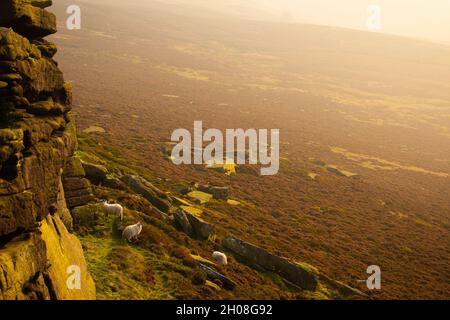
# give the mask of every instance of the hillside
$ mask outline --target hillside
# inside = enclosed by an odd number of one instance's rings
[[[196,184],[180,185],[174,190],[164,190],[157,188],[158,179],[145,168],[122,156],[119,149],[102,145],[88,135],[77,137],[75,119],[72,109],[72,85],[66,81],[54,58],[58,47],[42,38],[56,32],[56,17],[46,9],[52,2],[12,0],[2,4],[0,18],[0,96],[1,100],[0,137],[1,154],[0,169],[1,194],[0,203],[0,298],[6,300],[171,299],[226,299],[247,298],[328,299],[348,297],[363,297],[362,293],[328,277],[304,262],[283,257],[231,235],[223,238],[215,224],[207,221],[222,214],[204,206],[206,202],[245,206],[244,202],[228,199],[228,189]],[[235,253],[230,258],[231,266],[219,265],[211,256],[212,251],[225,249]],[[144,227],[139,237],[124,238],[126,226],[137,222]],[[123,203],[126,209],[111,215],[102,199]],[[103,132],[99,127],[89,132]]]
[[[224,9],[221,14],[171,1],[79,1],[82,11],[82,30],[65,29],[66,9],[70,1],[60,0],[51,9],[58,17],[58,33],[47,38],[57,44],[59,50],[55,57],[65,77],[73,86],[73,111],[77,120],[78,150],[70,149],[62,165],[53,166],[51,176],[57,178],[46,192],[53,198],[36,203],[44,208],[50,204],[58,190],[59,168],[69,172],[68,180],[81,181],[88,198],[66,200],[74,221],[72,230],[82,243],[87,269],[95,282],[97,299],[350,299],[448,299],[450,224],[450,46],[408,38],[329,27],[248,20],[252,15],[232,16]],[[281,133],[281,160],[279,174],[269,177],[260,176],[258,167],[240,165],[232,175],[200,166],[176,166],[170,160],[170,134],[177,128],[193,129],[194,120],[202,120],[206,128],[279,128]],[[371,291],[365,287],[366,267],[376,264],[382,269],[382,291]],[[129,245],[121,239],[122,228],[139,221],[145,223],[141,236]],[[99,203],[102,198],[125,206],[125,220],[105,215]],[[217,266],[210,257],[214,250],[225,251],[230,259],[228,266]],[[17,233],[0,232],[0,243],[8,245]],[[210,194],[226,188],[228,195],[211,199]]]
[[[448,296],[449,208],[449,118],[449,47],[413,39],[327,27],[247,21],[224,16],[205,17],[200,13],[151,1],[146,8],[108,6],[84,2],[84,29],[76,32],[62,32],[55,39],[61,47],[61,66],[74,84],[76,106],[81,132],[91,126],[101,126],[106,132],[90,134],[101,143],[118,147],[123,155],[138,162],[160,180],[161,188],[171,190],[174,184],[197,182],[229,187],[232,198],[251,204],[253,208],[232,207],[224,204],[211,204],[211,208],[225,215],[211,220],[226,234],[232,234],[291,258],[309,262],[325,274],[356,287],[375,298],[444,298]],[[230,177],[194,166],[174,166],[163,153],[175,127],[192,129],[193,121],[200,119],[210,128],[281,128],[281,171],[277,176],[261,178],[250,169]],[[380,265],[383,271],[383,291],[369,291],[357,280],[366,279],[366,267],[372,264]],[[349,178],[328,170],[330,165],[357,175]]]

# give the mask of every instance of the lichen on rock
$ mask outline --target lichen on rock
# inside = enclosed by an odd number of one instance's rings
[[[77,147],[76,129],[71,109],[71,84],[65,83],[63,75],[57,64],[52,58],[56,51],[55,45],[42,38],[56,31],[56,17],[44,9],[53,3],[48,0],[2,0],[0,4],[0,299],[95,299],[95,286],[88,272],[81,245],[77,238],[68,231],[72,228],[73,220],[68,208],[85,204],[93,200],[88,181],[84,177],[84,171],[79,163],[80,172],[73,173],[74,154]],[[81,273],[81,289],[72,290],[67,285],[69,266],[77,266]]]
[[[40,224],[36,231],[16,238],[7,244],[0,251],[0,299],[16,300],[43,298],[54,299],[68,299],[72,300],[83,299],[95,299],[95,285],[87,269],[80,241],[76,237],[68,232],[61,220],[57,217],[48,216]],[[67,285],[69,273],[71,265],[80,268],[80,288],[73,288]]]

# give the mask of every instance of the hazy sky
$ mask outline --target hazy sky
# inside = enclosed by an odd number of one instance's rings
[[[357,29],[367,29],[366,25],[368,16],[367,9],[369,5],[377,5],[381,10],[381,32],[392,33],[444,41],[450,41],[450,0],[238,0],[243,3],[248,3],[252,2],[256,5],[267,8],[284,20],[289,21],[307,22],[317,24],[332,25]]]
[[[123,5],[133,5],[146,6],[154,2],[160,2],[173,5],[182,5],[189,6],[196,10],[203,8],[222,13],[237,15],[241,17],[255,19],[267,19],[288,22],[299,22],[367,30],[368,9],[369,5],[377,5],[381,10],[381,32],[403,35],[440,41],[450,42],[450,0],[130,0],[126,1],[120,0],[77,0],[81,2],[96,2],[119,3]]]

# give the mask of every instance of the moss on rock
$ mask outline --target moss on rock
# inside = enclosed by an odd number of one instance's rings
[[[11,27],[17,32],[29,38],[43,37],[56,32],[56,18],[54,14],[43,9],[48,3],[42,1],[16,0],[3,0],[0,4],[0,25],[4,26]]]
[[[46,246],[47,258],[50,264],[46,272],[51,283],[54,298],[60,300],[86,300],[95,299],[96,295],[95,285],[93,280],[88,271],[81,244],[77,237],[69,233],[62,222],[58,217],[52,217],[48,216],[46,220],[44,220],[40,229],[42,233],[42,239]],[[68,284],[70,280],[71,270],[79,270],[80,282],[79,288],[72,288]]]

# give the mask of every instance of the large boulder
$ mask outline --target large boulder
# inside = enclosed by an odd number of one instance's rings
[[[222,283],[224,288],[228,290],[234,290],[237,285],[234,281],[222,274],[217,271],[211,267],[206,265],[200,262],[199,267],[207,276],[210,280],[218,280]]]
[[[300,264],[292,262],[284,258],[275,255],[262,248],[231,236],[224,239],[223,246],[238,256],[245,263],[255,268],[262,269],[275,273],[297,286],[305,290],[316,290],[318,283],[318,276],[316,271],[305,264]]]
[[[174,220],[176,225],[184,232],[189,235],[191,235],[193,234],[193,230],[185,211],[180,209],[174,213]]]
[[[187,194],[187,196],[199,204],[204,204],[210,201],[210,200],[214,197],[210,194],[202,191],[194,190]]]
[[[94,201],[95,199],[92,193],[92,190],[89,181],[85,177],[85,173],[81,161],[78,157],[72,157],[68,159],[68,160],[63,172],[63,182],[65,193],[67,205],[71,209],[75,207],[82,206]]]
[[[191,226],[192,226],[193,234],[194,237],[199,239],[206,240],[215,235],[215,227],[212,223],[207,222],[200,217],[196,215],[190,213],[186,213],[187,217]]]
[[[92,184],[105,186],[113,189],[124,190],[128,189],[124,182],[123,182],[118,178],[111,175],[107,168],[101,165],[86,162],[82,160],[82,164],[87,178]]]
[[[166,194],[156,187],[151,183],[145,179],[139,176],[135,175],[125,175],[119,179],[126,184],[131,190],[142,196],[146,199],[153,205],[164,213],[168,213],[171,205],[171,200]]]
[[[207,185],[205,186],[201,186],[197,189],[200,191],[211,194],[215,200],[227,200],[229,195],[229,188],[227,187],[221,187],[215,186]]]
[[[45,8],[52,6],[53,2],[52,0],[24,0],[24,2],[31,4],[33,6],[44,9]]]
[[[56,32],[56,18],[54,14],[45,10],[44,8],[49,5],[48,1],[13,0],[3,0],[0,4],[0,25],[13,28],[15,32],[25,36],[29,39],[47,36]]]
[[[199,215],[189,211],[182,208],[179,208],[174,214],[174,219],[176,224],[187,234],[192,237],[203,240],[206,240],[215,235],[215,226],[212,224],[202,219]]]
[[[193,186],[188,184],[179,183],[174,185],[173,188],[174,191],[180,194],[185,195],[192,191],[193,190]]]
[[[107,168],[101,165],[89,163],[84,161],[81,161],[82,166],[84,170],[86,178],[92,183],[96,185],[99,185],[103,183],[107,180],[108,171]]]
[[[71,210],[72,215],[74,220],[75,228],[78,231],[87,230],[91,230],[91,231],[95,230],[97,226],[101,225],[105,220],[105,213],[100,204],[91,203],[87,205],[77,207]]]

